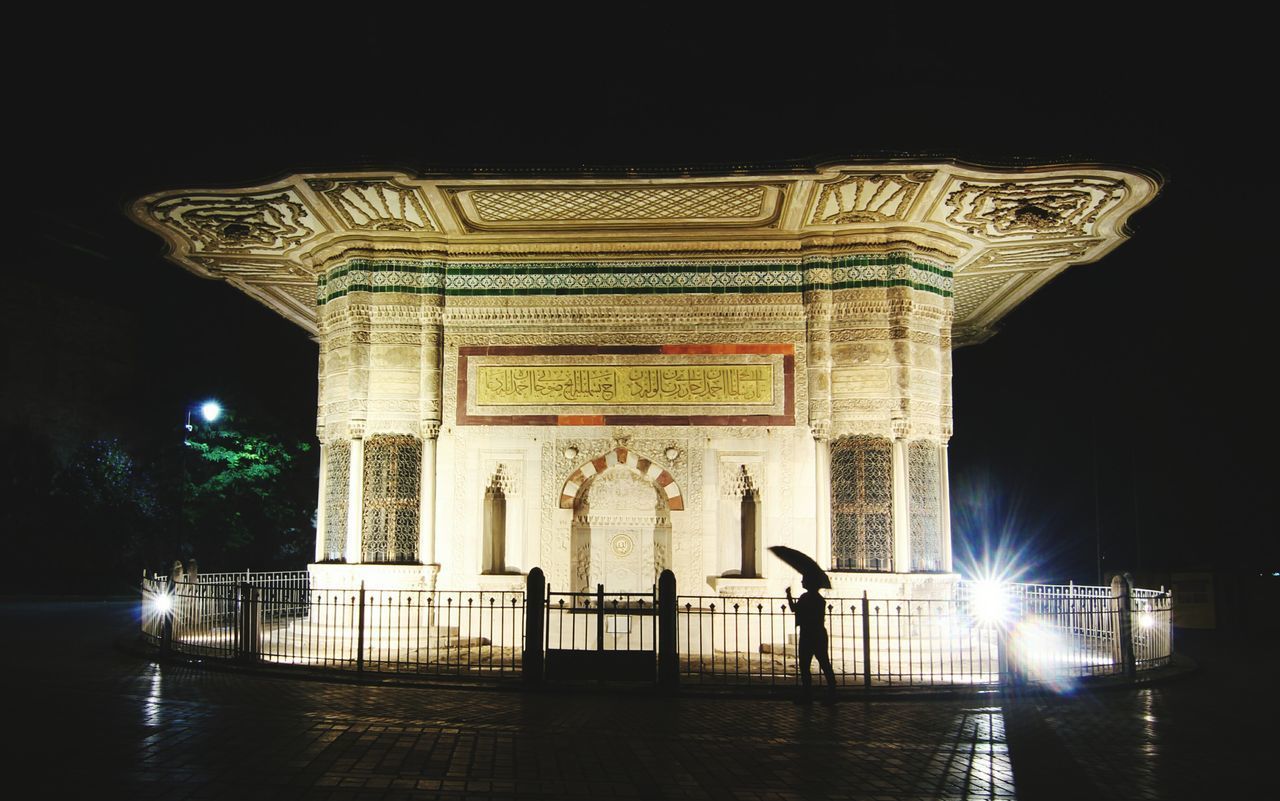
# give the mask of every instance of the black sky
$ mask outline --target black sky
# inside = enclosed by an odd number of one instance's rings
[[[705,36],[661,37],[634,47],[601,35],[554,42],[539,38],[324,20],[279,28],[226,20],[134,30],[117,20],[35,35],[22,49],[11,95],[11,254],[6,304],[11,376],[5,411],[54,427],[79,414],[86,436],[112,431],[142,439],[196,398],[215,394],[300,437],[314,427],[315,348],[303,332],[233,289],[195,278],[163,258],[163,243],[125,218],[124,205],[149,190],[262,182],[300,169],[510,167],[600,169],[804,162],[850,156],[954,157],[980,163],[1091,161],[1139,166],[1165,176],[1162,196],[1132,220],[1133,238],[1099,263],[1070,269],[1009,315],[993,340],[955,353],[956,432],[950,453],[957,532],[972,542],[979,530],[1006,535],[1044,557],[1042,577],[1093,580],[1095,536],[1100,530],[1108,567],[1155,569],[1191,565],[1280,570],[1280,551],[1267,510],[1274,474],[1272,295],[1265,223],[1250,210],[1266,178],[1267,135],[1259,120],[1263,54],[1206,38],[1196,48],[1102,37],[1092,46],[1037,44],[1014,50],[959,37],[925,43],[906,31],[879,37],[796,35],[709,44]],[[78,358],[116,366],[82,371],[90,387],[75,383]],[[100,394],[107,399],[84,414],[82,399]],[[41,323],[50,308],[62,324]]]

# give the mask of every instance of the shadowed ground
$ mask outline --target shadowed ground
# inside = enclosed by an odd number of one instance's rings
[[[0,659],[6,684],[5,716],[11,742],[5,757],[12,783],[30,782],[26,797],[102,797],[121,791],[144,798],[334,798],[614,798],[783,799],[832,798],[1206,798],[1247,789],[1265,770],[1269,739],[1246,731],[1250,718],[1268,725],[1275,647],[1253,654],[1230,642],[1187,641],[1205,656],[1205,671],[1154,687],[1076,693],[1073,697],[853,700],[832,709],[753,697],[658,697],[634,692],[525,694],[507,691],[367,686],[152,665],[114,647],[135,629],[136,605],[120,602],[0,603],[0,618],[9,641]]]

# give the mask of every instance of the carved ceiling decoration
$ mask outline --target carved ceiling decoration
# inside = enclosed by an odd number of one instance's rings
[[[1068,240],[1047,244],[1027,244],[993,247],[978,253],[974,258],[956,267],[957,274],[963,273],[966,277],[977,274],[1007,269],[1024,270],[1030,265],[1046,266],[1082,260],[1091,249],[1101,244],[1103,240],[1093,238],[1089,239]]]
[[[1124,199],[1126,187],[1122,181],[1084,177],[1073,177],[1053,180],[991,183],[960,181],[945,197],[946,221],[971,234],[993,239],[1090,236],[1101,213]]]
[[[194,195],[174,197],[154,203],[149,209],[152,219],[171,228],[185,238],[193,251],[213,253],[249,253],[278,254],[291,250],[324,232],[326,228],[295,191],[285,191],[235,195]]]
[[[471,229],[535,229],[562,226],[606,226],[651,227],[674,223],[765,224],[776,215],[780,194],[776,188],[754,182],[749,184],[683,186],[667,185],[636,187],[577,187],[558,189],[521,188],[515,189],[454,189],[450,191],[463,222]]]
[[[402,185],[392,179],[378,180],[347,180],[311,179],[306,183],[323,198],[331,210],[352,230],[385,231],[421,231],[434,232],[440,230],[426,210],[426,203],[415,187]]]
[[[917,260],[939,264],[938,285],[954,295],[956,342],[984,339],[1002,315],[1068,265],[1098,260],[1126,239],[1125,221],[1159,193],[1158,181],[1141,171],[1086,165],[995,169],[951,162],[836,163],[787,173],[753,175],[748,171],[722,177],[593,178],[416,177],[402,173],[299,174],[258,188],[169,190],[138,199],[132,217],[167,240],[171,258],[201,276],[225,279],[313,333],[316,329],[316,281],[328,269],[357,260],[402,263],[404,274],[439,272],[444,292],[489,294],[488,282],[514,296],[582,293],[584,281],[642,293],[650,284],[669,283],[653,291],[672,293],[709,283],[711,292],[773,292],[784,274],[769,265],[842,265],[844,259],[900,251]],[[380,273],[367,288],[354,284],[347,291],[404,291]],[[760,276],[749,290],[720,279],[744,271]],[[646,278],[625,265],[670,264]],[[858,281],[899,281],[893,276],[864,276],[871,262],[859,267]],[[321,301],[341,288],[335,285],[321,292]]]
[[[996,296],[1000,290],[1008,288],[1011,283],[1015,285],[1026,277],[1016,273],[1007,272],[978,276],[959,284],[954,297],[956,320],[968,320],[988,300]]]
[[[837,181],[823,184],[810,216],[810,225],[838,225],[852,223],[881,222],[903,219],[920,190],[932,177],[932,172],[890,174],[850,174]]]

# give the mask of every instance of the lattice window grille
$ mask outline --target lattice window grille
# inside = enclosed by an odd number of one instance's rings
[[[324,560],[338,561],[345,559],[350,485],[350,443],[345,438],[328,443],[326,450]]]
[[[364,495],[362,549],[362,562],[416,562],[419,531],[419,502],[422,447],[417,437],[381,435],[366,439],[364,458]]]
[[[758,474],[758,468],[755,464],[741,463],[736,464],[723,462],[720,474],[720,492],[722,497],[727,498],[740,499],[749,491],[760,492],[761,484]]]
[[[838,438],[831,445],[832,565],[836,569],[892,571],[893,531],[892,500],[892,453],[890,440],[864,436]]]
[[[925,440],[917,440],[910,443],[908,449],[908,472],[911,542],[911,571],[940,571],[942,567],[940,479],[938,445]]]

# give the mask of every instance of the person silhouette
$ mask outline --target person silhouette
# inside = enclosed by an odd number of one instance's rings
[[[796,617],[796,625],[800,628],[799,637],[798,655],[802,686],[801,702],[809,703],[812,699],[811,660],[816,657],[826,682],[826,694],[823,703],[829,705],[835,702],[835,677],[829,653],[828,636],[825,626],[826,601],[818,590],[816,581],[812,581],[810,576],[803,576],[802,585],[806,591],[797,599],[793,598],[790,586],[785,590],[789,606]]]

